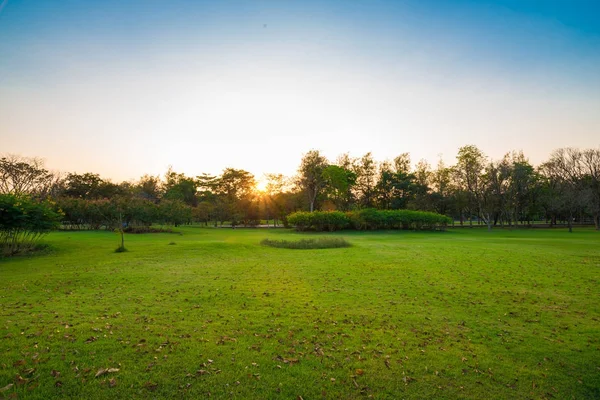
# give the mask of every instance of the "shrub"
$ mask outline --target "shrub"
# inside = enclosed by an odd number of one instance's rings
[[[343,238],[329,238],[326,237],[322,238],[301,239],[297,241],[275,240],[265,239],[261,241],[262,245],[279,248],[298,249],[315,249],[338,248],[349,247],[352,245]]]
[[[8,194],[2,194],[0,197],[0,248],[3,255],[9,256],[20,252],[29,251],[35,248],[39,239],[51,231],[59,227],[61,216],[58,212],[53,211],[51,205],[47,202],[37,202],[26,196],[19,196]]]
[[[345,213],[337,211],[324,212],[318,211],[313,212],[298,212],[288,215],[287,220],[288,224],[295,226],[297,230],[301,231],[308,230],[325,231],[323,230],[334,231],[344,229],[349,225],[349,219]]]
[[[448,224],[452,222],[451,218],[443,215],[430,212],[407,210],[379,210],[370,208],[344,213],[336,211],[328,212],[296,212],[289,215],[288,220],[289,224],[295,226],[298,231],[312,230],[319,231],[333,231],[348,228],[348,227],[359,230],[394,229],[413,229],[417,230],[428,229],[444,229]]]

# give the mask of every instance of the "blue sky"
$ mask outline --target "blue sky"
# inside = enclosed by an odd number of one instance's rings
[[[414,161],[424,158],[434,165],[439,157],[451,164],[460,145],[475,144],[493,159],[509,151],[522,149],[534,164],[543,161],[553,149],[566,146],[597,147],[600,141],[600,2],[583,0],[423,1],[45,1],[5,0],[0,7],[0,152],[43,157],[49,167],[63,171],[94,172],[118,180],[137,178],[145,173],[162,174],[169,165],[186,174],[217,173],[226,167],[245,168],[258,176],[266,172],[294,173],[303,152],[318,148],[331,159],[346,151],[357,157],[371,150],[379,161],[409,151]]]

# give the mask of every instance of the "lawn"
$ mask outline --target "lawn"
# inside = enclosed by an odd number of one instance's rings
[[[210,229],[185,226],[179,234],[126,235],[127,253],[114,253],[120,238],[110,232],[57,232],[44,239],[52,248],[43,254],[0,260],[0,397],[38,398],[235,398],[239,399],[398,398],[562,398],[600,398],[600,233],[580,228],[570,235],[564,230],[500,230],[464,229],[441,232],[348,232],[332,234],[300,234],[285,230]],[[353,247],[309,250],[263,247],[262,239],[290,240],[321,236],[344,237]]]

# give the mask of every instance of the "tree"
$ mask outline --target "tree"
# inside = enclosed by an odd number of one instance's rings
[[[410,201],[415,198],[415,175],[410,172],[410,159],[408,153],[404,153],[395,159],[393,168],[392,164],[386,161],[380,164],[379,171],[379,175],[376,186],[377,203],[380,208],[387,209],[406,209]]]
[[[533,219],[532,213],[535,211],[535,203],[537,196],[538,178],[534,168],[525,157],[522,152],[518,153],[509,153],[505,155],[504,161],[509,167],[509,181],[506,193],[506,197],[505,210],[509,224],[516,223],[524,218]]]
[[[452,183],[451,176],[452,172],[451,168],[446,167],[442,159],[440,159],[435,170],[429,175],[429,184],[432,190],[431,196],[433,208],[437,213],[445,215],[449,212],[452,187]]]
[[[356,196],[360,207],[367,208],[375,206],[376,194],[375,190],[377,183],[377,165],[370,151],[361,157],[355,165],[356,182],[355,187]]]
[[[83,174],[69,173],[64,183],[65,184],[64,195],[70,197],[86,199],[97,199],[102,198],[100,189],[104,182],[98,174],[88,173]]]
[[[572,148],[563,148],[555,150],[550,156],[550,159],[541,166],[541,169],[555,189],[555,196],[558,196],[562,203],[563,208],[566,212],[568,216],[568,226],[569,232],[572,232],[572,224],[575,213],[578,207],[582,206],[583,194],[582,188],[584,172],[582,160],[582,154],[580,150]]]
[[[29,195],[35,196],[41,198],[48,196],[52,188],[56,183],[57,176],[45,169],[42,160],[35,158],[29,158],[12,155],[8,155],[0,158],[0,194]]]
[[[322,191],[326,183],[326,181],[323,176],[323,171],[329,164],[326,158],[320,154],[318,150],[311,150],[303,156],[300,166],[298,170],[297,185],[301,191],[305,194],[308,200],[310,212],[314,211],[317,198]]]
[[[600,148],[596,149],[587,149],[582,152],[581,162],[582,166],[582,170],[585,188],[585,200],[587,209],[593,216],[595,226],[596,230],[600,230]]]
[[[160,178],[157,176],[143,175],[134,187],[134,192],[140,197],[151,201],[157,203],[161,196],[162,191]]]
[[[160,203],[158,207],[158,212],[161,220],[165,223],[176,227],[182,224],[189,222],[192,218],[192,208],[180,200],[163,199]]]
[[[250,223],[254,224],[258,218],[254,196],[255,192],[256,182],[253,174],[244,170],[230,168],[226,168],[220,177],[215,180],[214,185],[215,194],[219,197],[219,204],[217,208],[219,212],[221,220],[229,219],[233,227],[240,222],[246,224]]]
[[[197,205],[197,187],[198,185],[195,179],[188,177],[184,174],[174,172],[171,167],[170,167],[165,175],[164,192],[163,197],[172,200],[179,200],[190,206],[194,206]]]
[[[433,206],[429,184],[432,173],[430,164],[426,160],[422,159],[417,164],[413,176],[414,177],[412,187],[413,199],[411,208],[414,208],[418,210],[432,210]]]
[[[352,171],[336,165],[330,165],[324,168],[322,176],[325,181],[325,191],[328,198],[334,203],[337,210],[347,211],[349,208],[349,202],[348,195],[356,182],[356,174]]]
[[[474,213],[481,217],[482,199],[482,175],[486,159],[485,155],[475,145],[468,145],[460,148],[457,157],[457,163],[454,169],[457,183],[459,190],[464,191],[467,196],[467,207],[471,217]],[[472,217],[469,222],[472,226]]]

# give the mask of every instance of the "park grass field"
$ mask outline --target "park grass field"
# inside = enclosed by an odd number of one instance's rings
[[[570,235],[564,230],[494,230],[465,229],[442,232],[349,232],[330,234],[300,234],[286,230],[209,229],[185,226],[179,234],[126,235],[127,253],[113,253],[120,239],[111,232],[57,232],[45,238],[51,249],[43,254],[0,260],[0,398],[205,398],[270,399],[369,398],[504,399],[535,398],[600,398],[600,234],[590,229],[578,229]],[[261,239],[289,240],[322,236],[343,237],[353,245],[349,248],[306,250],[261,247]]]

